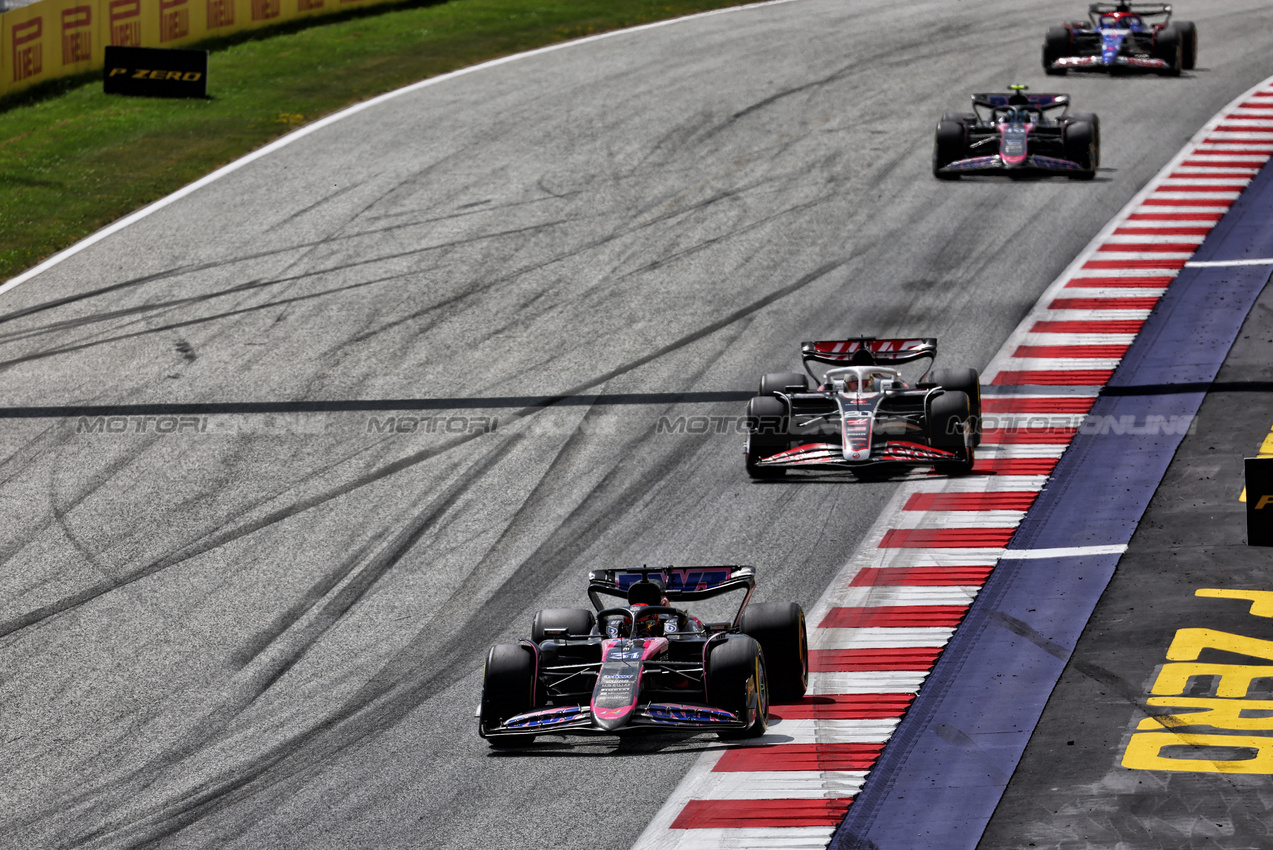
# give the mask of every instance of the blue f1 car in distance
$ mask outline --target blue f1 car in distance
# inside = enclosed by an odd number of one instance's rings
[[[1089,21],[1068,22],[1048,29],[1043,46],[1042,63],[1047,74],[1063,75],[1070,71],[1108,72],[1147,72],[1176,77],[1182,71],[1195,68],[1197,49],[1196,24],[1185,21],[1171,23],[1172,6],[1166,4],[1094,3],[1089,6]],[[1163,18],[1158,23],[1147,23],[1145,18]]]

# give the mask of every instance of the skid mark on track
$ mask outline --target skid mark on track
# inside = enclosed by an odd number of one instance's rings
[[[69,596],[0,623],[0,638],[15,633],[109,593],[331,501],[436,457],[485,435],[479,433],[461,435],[438,446],[413,453],[362,475],[347,483],[326,489],[310,497],[274,510],[256,519],[246,521],[206,536],[174,553],[118,578],[98,583]],[[535,405],[516,410],[505,418],[510,423],[567,400],[701,340],[824,278],[848,262],[848,258],[841,258],[824,264],[790,284],[648,354],[624,364]]]

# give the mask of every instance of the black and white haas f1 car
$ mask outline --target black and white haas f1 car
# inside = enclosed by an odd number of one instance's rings
[[[971,95],[973,113],[946,113],[936,127],[932,172],[940,179],[957,179],[963,175],[982,175],[1031,176],[1062,175],[1078,180],[1093,179],[1099,164],[1099,120],[1095,114],[1069,112],[1070,97],[1066,94],[1027,94],[1025,85],[1012,85],[1009,93],[980,93]]]
[[[1170,22],[1172,7],[1166,4],[1094,3],[1089,6],[1089,21],[1068,22],[1048,29],[1042,50],[1042,64],[1047,74],[1063,75],[1072,70],[1109,73],[1144,72],[1175,76],[1196,66],[1197,32],[1193,22]],[[1149,24],[1146,18],[1163,19]]]
[[[757,396],[747,403],[746,418],[748,432],[745,454],[747,472],[754,478],[780,477],[789,469],[826,468],[847,469],[864,476],[891,472],[903,467],[928,466],[945,475],[971,472],[980,435],[981,400],[979,374],[973,369],[931,370],[936,356],[936,339],[881,339],[862,337],[844,340],[803,342],[802,356],[808,376],[794,372],[767,374],[761,379]],[[914,385],[906,382],[895,366],[927,360],[927,368]],[[818,377],[811,363],[831,366]]]
[[[803,611],[796,603],[748,604],[755,589],[755,569],[745,566],[708,566],[590,571],[588,593],[596,612],[585,609],[546,609],[535,614],[529,640],[494,646],[487,655],[479,713],[479,734],[496,747],[524,745],[540,734],[624,733],[639,730],[713,731],[721,738],[754,738],[766,732],[770,699],[798,700],[806,691],[808,675],[807,635]],[[742,596],[731,621],[705,622],[678,603],[698,603],[710,609],[712,600],[728,594]],[[603,604],[602,596],[619,597],[621,605]]]

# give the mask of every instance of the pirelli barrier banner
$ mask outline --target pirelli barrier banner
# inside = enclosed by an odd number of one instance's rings
[[[296,19],[334,14],[356,8],[393,4],[401,0],[42,0],[31,5],[0,14],[0,97],[52,79],[103,69],[106,46],[174,48],[237,32],[269,26]]]

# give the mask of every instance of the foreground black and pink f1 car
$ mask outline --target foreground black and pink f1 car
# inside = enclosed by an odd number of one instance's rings
[[[933,172],[939,179],[957,179],[963,175],[996,174],[1011,176],[1062,175],[1081,180],[1093,178],[1099,165],[1099,119],[1092,113],[1069,113],[1070,95],[1054,93],[1026,94],[1024,85],[1012,85],[1010,93],[980,93],[972,95],[973,113],[946,113],[937,125],[934,145]]]
[[[1197,31],[1194,22],[1171,22],[1172,7],[1168,4],[1120,3],[1094,3],[1089,6],[1089,21],[1070,22],[1049,28],[1045,36],[1042,59],[1044,70],[1051,75],[1063,75],[1072,70],[1109,73],[1132,72],[1147,72],[1170,76],[1195,67],[1197,51]],[[1151,23],[1149,18],[1162,18]]]
[[[807,638],[803,610],[795,603],[748,604],[755,589],[755,569],[743,565],[590,571],[588,593],[596,612],[585,609],[546,609],[535,614],[529,639],[492,647],[485,664],[478,733],[496,747],[523,745],[543,734],[624,733],[637,730],[713,731],[721,737],[756,737],[766,732],[770,697],[796,701],[806,692],[808,672]],[[721,598],[731,594],[742,598],[729,620],[712,622],[672,603],[693,603],[706,614],[720,612]],[[604,604],[603,596],[619,597],[621,605]]]
[[[748,435],[745,449],[746,469],[753,478],[781,477],[789,469],[827,468],[846,469],[862,475],[877,475],[905,467],[928,466],[943,474],[962,474],[971,471],[980,434],[981,401],[979,375],[974,369],[931,370],[936,354],[936,339],[881,339],[864,337],[842,340],[803,342],[802,357],[807,374],[792,372],[766,374],[761,380],[757,396],[749,401],[746,412]],[[927,367],[914,384],[907,383],[895,366],[927,360]],[[832,367],[817,375],[812,363]]]

